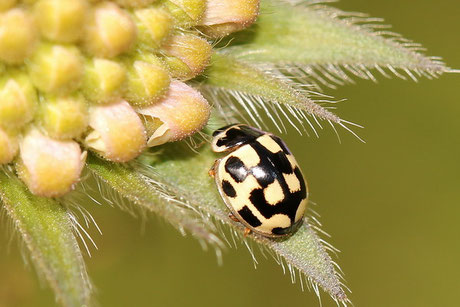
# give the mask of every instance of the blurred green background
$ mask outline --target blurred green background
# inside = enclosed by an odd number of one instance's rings
[[[340,104],[338,112],[341,116],[365,126],[359,133],[368,143],[362,144],[342,130],[342,145],[338,142],[331,129],[326,128],[319,139],[298,136],[294,131],[285,138],[301,164],[309,182],[312,200],[317,203],[324,229],[333,236],[328,241],[341,250],[337,261],[345,272],[347,284],[354,292],[350,296],[355,306],[419,306],[458,306],[458,291],[460,287],[460,120],[460,75],[446,75],[437,80],[431,81],[423,79],[418,83],[380,77],[379,85],[365,80],[327,93],[349,101]],[[224,252],[224,266],[218,266],[213,250],[204,251],[194,239],[184,237],[158,218],[149,217],[145,223],[115,208],[90,204],[89,208],[104,233],[100,236],[92,229],[93,236],[99,247],[87,261],[90,274],[95,285],[100,306],[296,306],[319,306],[317,298],[310,292],[301,292],[299,285],[292,285],[289,278],[273,260],[258,256],[259,264],[256,271],[246,249],[242,247]],[[383,17],[399,33],[424,45],[430,55],[441,55],[450,67],[460,68],[460,3],[456,0],[388,0],[384,1],[348,0],[335,5],[345,10],[366,12],[375,17]],[[50,290],[41,286],[31,268],[24,266],[16,241],[9,243],[10,234],[1,233],[0,238],[0,307],[29,306],[54,306],[54,299]],[[323,306],[334,306],[333,302],[322,292]]]

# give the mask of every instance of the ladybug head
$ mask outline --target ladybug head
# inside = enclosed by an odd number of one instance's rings
[[[217,152],[221,152],[234,150],[243,145],[251,142],[257,138],[266,133],[258,129],[242,124],[232,124],[221,128],[214,131],[213,136],[212,147],[213,151]]]

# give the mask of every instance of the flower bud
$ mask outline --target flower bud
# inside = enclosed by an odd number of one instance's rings
[[[178,26],[183,27],[190,27],[196,25],[202,16],[206,5],[206,0],[169,0],[164,3],[174,18]]]
[[[82,96],[78,95],[57,97],[48,96],[43,99],[40,106],[40,110],[38,119],[42,126],[51,137],[58,139],[70,139],[79,137],[86,129],[88,122],[88,114],[86,102]]]
[[[135,10],[133,14],[137,28],[139,41],[142,47],[148,50],[151,49],[159,48],[164,39],[169,35],[171,31],[173,26],[172,19],[170,15],[165,9],[154,7],[148,8]]]
[[[152,3],[158,1],[156,0],[114,0],[117,4],[123,7],[132,8],[140,8],[145,7]]]
[[[91,14],[90,15],[86,28],[85,36],[85,46],[89,53],[101,57],[114,57],[129,50],[135,41],[136,37],[136,28],[134,23],[128,13],[123,10],[113,3],[107,1],[96,5]]]
[[[57,93],[61,94],[70,92],[79,87],[83,71],[83,61],[78,48],[71,46],[67,46],[42,44],[33,55],[30,62],[28,64],[29,73],[35,86],[40,90],[46,93]]]
[[[0,126],[0,165],[5,164],[12,162],[18,151],[18,139],[16,135],[3,129]]]
[[[123,90],[123,86],[126,79],[126,69],[120,64],[114,61],[97,58],[88,61],[85,66],[85,70],[82,87],[81,89],[86,98],[90,101],[96,103],[110,103],[120,98]]]
[[[164,53],[168,56],[165,59],[170,69],[170,72],[173,77],[184,80],[190,79],[202,73],[208,64],[212,53],[212,47],[206,40],[195,35],[189,34],[180,34],[172,37],[164,44],[163,49]]]
[[[15,8],[0,14],[0,59],[10,64],[19,64],[32,53],[35,47],[38,36],[36,32],[32,17],[28,12],[22,9]]]
[[[0,79],[0,126],[11,128],[19,128],[32,120],[36,111],[37,103],[37,95],[34,87],[25,73],[17,72],[12,72]]]
[[[70,191],[79,179],[84,163],[86,152],[82,154],[80,147],[75,141],[61,141],[53,139],[44,135],[35,128],[31,128],[24,136],[20,143],[20,160],[16,166],[19,177],[25,182],[31,192],[37,195],[47,197],[56,197],[61,196]]]
[[[145,129],[139,117],[130,105],[125,101],[121,100],[112,104],[100,105],[93,105],[90,109],[90,119],[89,126],[93,129],[87,136],[84,141],[85,145],[99,153],[106,159],[116,162],[126,162],[133,159],[139,155],[145,147],[146,141]]]
[[[0,0],[0,11],[4,11],[9,9],[15,5],[16,4],[16,0]]]
[[[148,147],[157,146],[169,142],[178,141],[190,136],[199,131],[205,126],[209,118],[211,109],[208,103],[199,92],[184,83],[177,81],[172,81],[167,96],[161,101],[148,107],[138,109],[138,113],[143,114],[148,130],[148,135],[149,139],[147,143]]]
[[[128,74],[126,90],[124,97],[131,105],[144,106],[154,103],[163,97],[167,91],[170,83],[169,73],[158,57],[151,55],[136,56],[133,62],[128,63]]]
[[[203,17],[199,23],[199,25],[204,26],[200,29],[205,33],[213,38],[218,38],[223,37],[233,32],[247,28],[255,21],[258,15],[260,0],[207,0],[206,7]]]
[[[42,34],[47,39],[53,41],[67,43],[77,41],[81,36],[83,32],[83,27],[89,7],[85,0],[39,0],[35,6],[35,16]]]

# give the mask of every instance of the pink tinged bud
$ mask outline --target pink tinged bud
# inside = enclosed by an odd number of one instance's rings
[[[0,14],[0,60],[2,60],[9,64],[19,64],[33,52],[38,38],[31,14],[22,9],[15,8]]]
[[[94,8],[92,13],[86,26],[85,41],[85,46],[89,53],[96,56],[103,57],[114,57],[129,50],[132,46],[136,39],[136,28],[134,23],[129,14],[117,6],[116,4],[107,1],[99,4]]]
[[[100,154],[107,159],[116,162],[126,162],[135,158],[142,152],[146,144],[146,140],[145,129],[139,117],[130,105],[125,101],[121,100],[115,103],[104,105],[93,105],[90,109],[90,119],[89,124],[92,129],[85,139],[84,142],[87,146]]]
[[[209,118],[211,109],[208,103],[199,92],[184,83],[172,80],[167,96],[161,101],[149,107],[138,109],[138,113],[143,114],[146,125],[149,129],[149,139],[147,144],[149,147],[156,146],[169,142],[178,141],[190,136],[199,131],[205,126]]]
[[[18,139],[16,135],[1,128],[0,129],[0,165],[2,164],[6,164],[12,162],[16,155],[18,151]]]
[[[260,0],[208,0],[204,15],[199,24],[204,27],[200,28],[204,33],[214,38],[218,38],[223,37],[233,32],[247,28],[255,21],[258,15]]]
[[[0,80],[0,126],[11,128],[19,128],[21,127],[33,119],[37,108],[37,96],[36,91],[26,74],[18,72],[15,72],[10,75]]]
[[[75,42],[80,38],[83,32],[83,27],[88,9],[88,3],[84,0],[39,0],[35,6],[35,16],[41,32],[44,37],[49,40],[59,42]]]
[[[86,156],[86,152],[82,153],[79,145],[73,141],[63,141],[55,140],[42,134],[38,129],[32,127],[24,136],[20,143],[20,160],[17,165],[18,176],[26,183],[32,193],[40,196],[49,197],[56,197],[61,196],[73,189],[74,185],[78,182],[84,163]]]
[[[163,49],[165,53],[168,57],[166,59],[172,75],[177,78],[184,80],[190,79],[202,73],[208,64],[212,53],[212,46],[204,39],[196,35],[188,34],[182,34],[180,35],[176,35],[172,37],[164,44]]]

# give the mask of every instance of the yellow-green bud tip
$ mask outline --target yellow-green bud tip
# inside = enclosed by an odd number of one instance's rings
[[[165,93],[166,93],[170,83],[170,79],[168,71],[163,65],[159,58],[153,55],[136,56],[133,61],[128,61],[127,65],[128,67],[128,74],[126,90],[124,97],[127,101],[134,105],[141,106],[149,105],[156,102],[163,97]]]
[[[195,35],[187,34],[180,34],[172,37],[167,41],[163,47],[165,53],[168,57],[166,59],[168,66],[173,77],[184,80],[192,78],[202,73],[208,64],[212,53],[212,47],[206,40]]]
[[[133,13],[138,32],[139,41],[144,49],[154,49],[159,47],[163,41],[170,33],[173,27],[173,21],[169,13],[164,9],[156,7],[150,7],[152,8],[141,9],[135,10]]]
[[[42,34],[45,38],[52,41],[69,43],[68,42],[76,42],[81,36],[83,32],[83,26],[85,22],[86,15],[89,10],[88,3],[84,0],[40,0],[35,5],[35,16]]]
[[[206,4],[206,0],[169,0],[164,2],[166,6],[173,16],[176,22],[179,27],[189,27],[193,26],[197,24],[201,18],[205,9]]]
[[[70,92],[79,87],[83,71],[83,60],[78,48],[71,46],[42,44],[33,55],[28,65],[29,73],[34,84],[38,89],[46,93],[57,93],[61,94]]]
[[[44,97],[41,102],[39,115],[38,119],[48,134],[50,136],[57,139],[70,139],[79,137],[86,129],[88,122],[88,114],[86,102],[82,96],[78,95],[73,96],[55,97]]]
[[[29,79],[29,78],[25,73],[17,72],[13,72],[0,79],[0,126],[11,128],[19,128],[32,120],[35,114],[37,105],[37,96],[36,91]]]
[[[84,35],[85,39],[85,47],[92,55],[103,57],[114,57],[129,50],[135,41],[136,37],[136,28],[134,23],[129,14],[119,7],[114,3],[106,1],[96,5],[91,14],[86,26],[86,31]]]
[[[126,79],[126,70],[124,66],[114,61],[103,59],[94,59],[88,61],[85,67],[85,71],[82,88],[81,87],[83,93],[88,100],[95,103],[109,103],[121,98],[124,83]]]
[[[0,13],[0,59],[10,64],[18,64],[31,54],[35,47],[38,36],[35,30],[36,26],[34,24],[31,14],[22,9],[15,8],[10,10]]]

